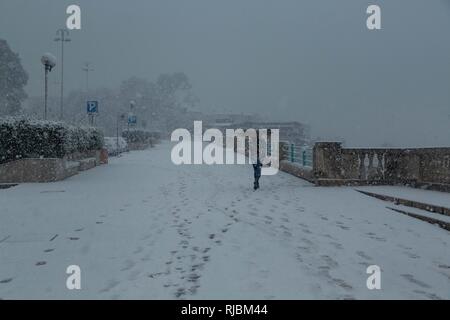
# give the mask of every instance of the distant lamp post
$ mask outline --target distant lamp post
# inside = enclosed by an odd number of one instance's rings
[[[119,153],[119,132],[120,122],[123,121],[124,121],[125,117],[126,117],[124,113],[117,115],[116,130],[116,145],[118,155]]]
[[[72,40],[68,38],[69,34],[69,33],[67,29],[58,29],[56,33],[58,37],[53,40],[56,42],[61,42],[61,78],[60,99],[60,120],[63,120],[63,111],[64,83],[64,46],[65,42],[69,42]]]
[[[87,61],[82,69],[85,73],[86,71],[86,94],[88,94],[89,90],[89,73],[90,71],[94,71],[94,69],[90,67],[90,63],[88,62]]]
[[[45,53],[41,58],[41,62],[44,66],[45,74],[44,95],[44,120],[47,120],[47,114],[48,94],[48,73],[52,71],[56,64],[56,59],[53,55],[49,53]]]
[[[130,100],[130,114],[133,115],[134,115],[134,111],[136,107],[136,102],[134,100]]]

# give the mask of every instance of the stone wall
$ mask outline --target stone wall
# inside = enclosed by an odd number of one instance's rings
[[[0,165],[0,183],[17,183],[50,182],[59,181],[76,174],[80,171],[87,170],[95,166],[100,164],[100,150],[94,150],[83,153],[76,153],[67,155],[63,158],[30,158],[13,161]]]
[[[450,148],[410,148],[406,149],[392,148],[342,148],[341,143],[333,142],[321,142],[315,144],[313,152],[313,162],[315,182],[319,185],[348,185],[354,184],[359,185],[382,184],[401,184],[446,191],[450,191]]]
[[[296,164],[289,161],[284,160],[279,163],[281,164],[280,165],[279,170],[289,173],[295,176],[303,179],[313,183],[316,181],[313,170],[309,170]]]
[[[56,158],[48,159],[22,159],[15,161],[9,162],[0,166],[0,183],[13,183],[36,182],[49,182],[62,180],[71,175],[70,173],[74,174],[78,171],[73,172],[72,170],[66,171],[66,160]]]
[[[89,151],[72,153],[65,156],[64,158],[68,160],[69,161],[76,161],[89,158],[95,158],[98,163],[100,162],[100,156],[101,150],[91,150]]]

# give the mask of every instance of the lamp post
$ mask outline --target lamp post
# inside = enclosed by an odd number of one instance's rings
[[[89,86],[89,73],[90,71],[94,71],[94,69],[92,68],[90,68],[90,63],[88,62],[87,61],[82,69],[82,70],[86,72],[86,94],[88,94]]]
[[[56,59],[53,55],[49,53],[45,53],[41,58],[41,62],[44,66],[45,75],[44,86],[44,120],[47,120],[47,113],[48,93],[48,73],[51,72],[53,67],[55,67],[56,63]]]
[[[90,71],[94,71],[94,69],[90,68],[90,63],[88,62],[87,61],[82,69],[82,70],[86,72],[86,101],[88,101],[89,97],[88,98],[89,92],[89,73]],[[89,121],[90,125],[94,126],[94,114],[90,114],[89,117]]]
[[[69,42],[72,40],[68,38],[69,34],[69,33],[67,29],[58,29],[56,33],[58,37],[53,40],[56,42],[61,42],[61,77],[60,98],[60,120],[63,120],[63,106],[64,100],[63,102],[64,92],[64,44],[65,42]]]
[[[118,156],[119,154],[119,125],[121,120],[123,121],[125,118],[125,114],[123,113],[118,115],[116,121],[117,119],[116,128],[116,145]]]
[[[130,103],[130,110],[127,123],[128,123],[127,128],[127,133],[129,137],[130,125],[130,116],[133,116],[133,111],[135,107],[136,103],[134,100],[131,100]]]
[[[150,123],[150,127],[152,130],[155,129],[154,126],[154,121],[156,114],[156,112],[152,112],[151,114]]]

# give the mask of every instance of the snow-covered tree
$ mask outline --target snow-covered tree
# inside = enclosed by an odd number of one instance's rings
[[[28,76],[22,65],[18,54],[11,50],[6,40],[0,39],[0,115],[11,115],[16,114],[20,111],[21,103],[27,96],[24,90],[24,86],[27,84]]]
[[[186,111],[195,107],[198,103],[198,99],[191,91],[192,87],[188,77],[181,72],[170,74],[161,74],[157,79],[155,83],[141,78],[133,77],[122,82],[120,89],[120,98],[123,104],[128,106],[131,99],[135,102],[135,107],[133,111],[138,117],[138,125],[147,127],[150,130],[160,130],[170,132],[174,129],[184,125],[186,117]]]
[[[88,125],[88,118],[86,111],[86,100],[93,99],[99,101],[99,113],[95,119],[95,126],[101,127],[106,136],[115,136],[119,124],[119,130],[127,127],[126,116],[130,111],[130,101],[134,101],[133,113],[137,115],[137,127],[146,129],[150,131],[160,131],[166,133],[172,132],[176,128],[193,125],[191,119],[187,116],[187,112],[196,108],[200,100],[192,92],[188,77],[182,73],[173,74],[163,74],[158,77],[156,82],[137,77],[132,77],[123,81],[119,88],[106,88],[92,89],[87,92],[80,90],[71,90],[65,98],[64,107],[64,121],[76,125]],[[24,111],[28,114],[40,118],[42,114],[42,97],[29,98]],[[59,112],[59,97],[49,97],[49,119],[58,120]],[[124,120],[119,116],[125,115]]]

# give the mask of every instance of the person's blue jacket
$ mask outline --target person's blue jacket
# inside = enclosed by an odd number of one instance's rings
[[[253,164],[254,172],[254,177],[256,178],[260,178],[261,176],[261,170],[262,164],[259,160],[259,158],[255,164]]]

